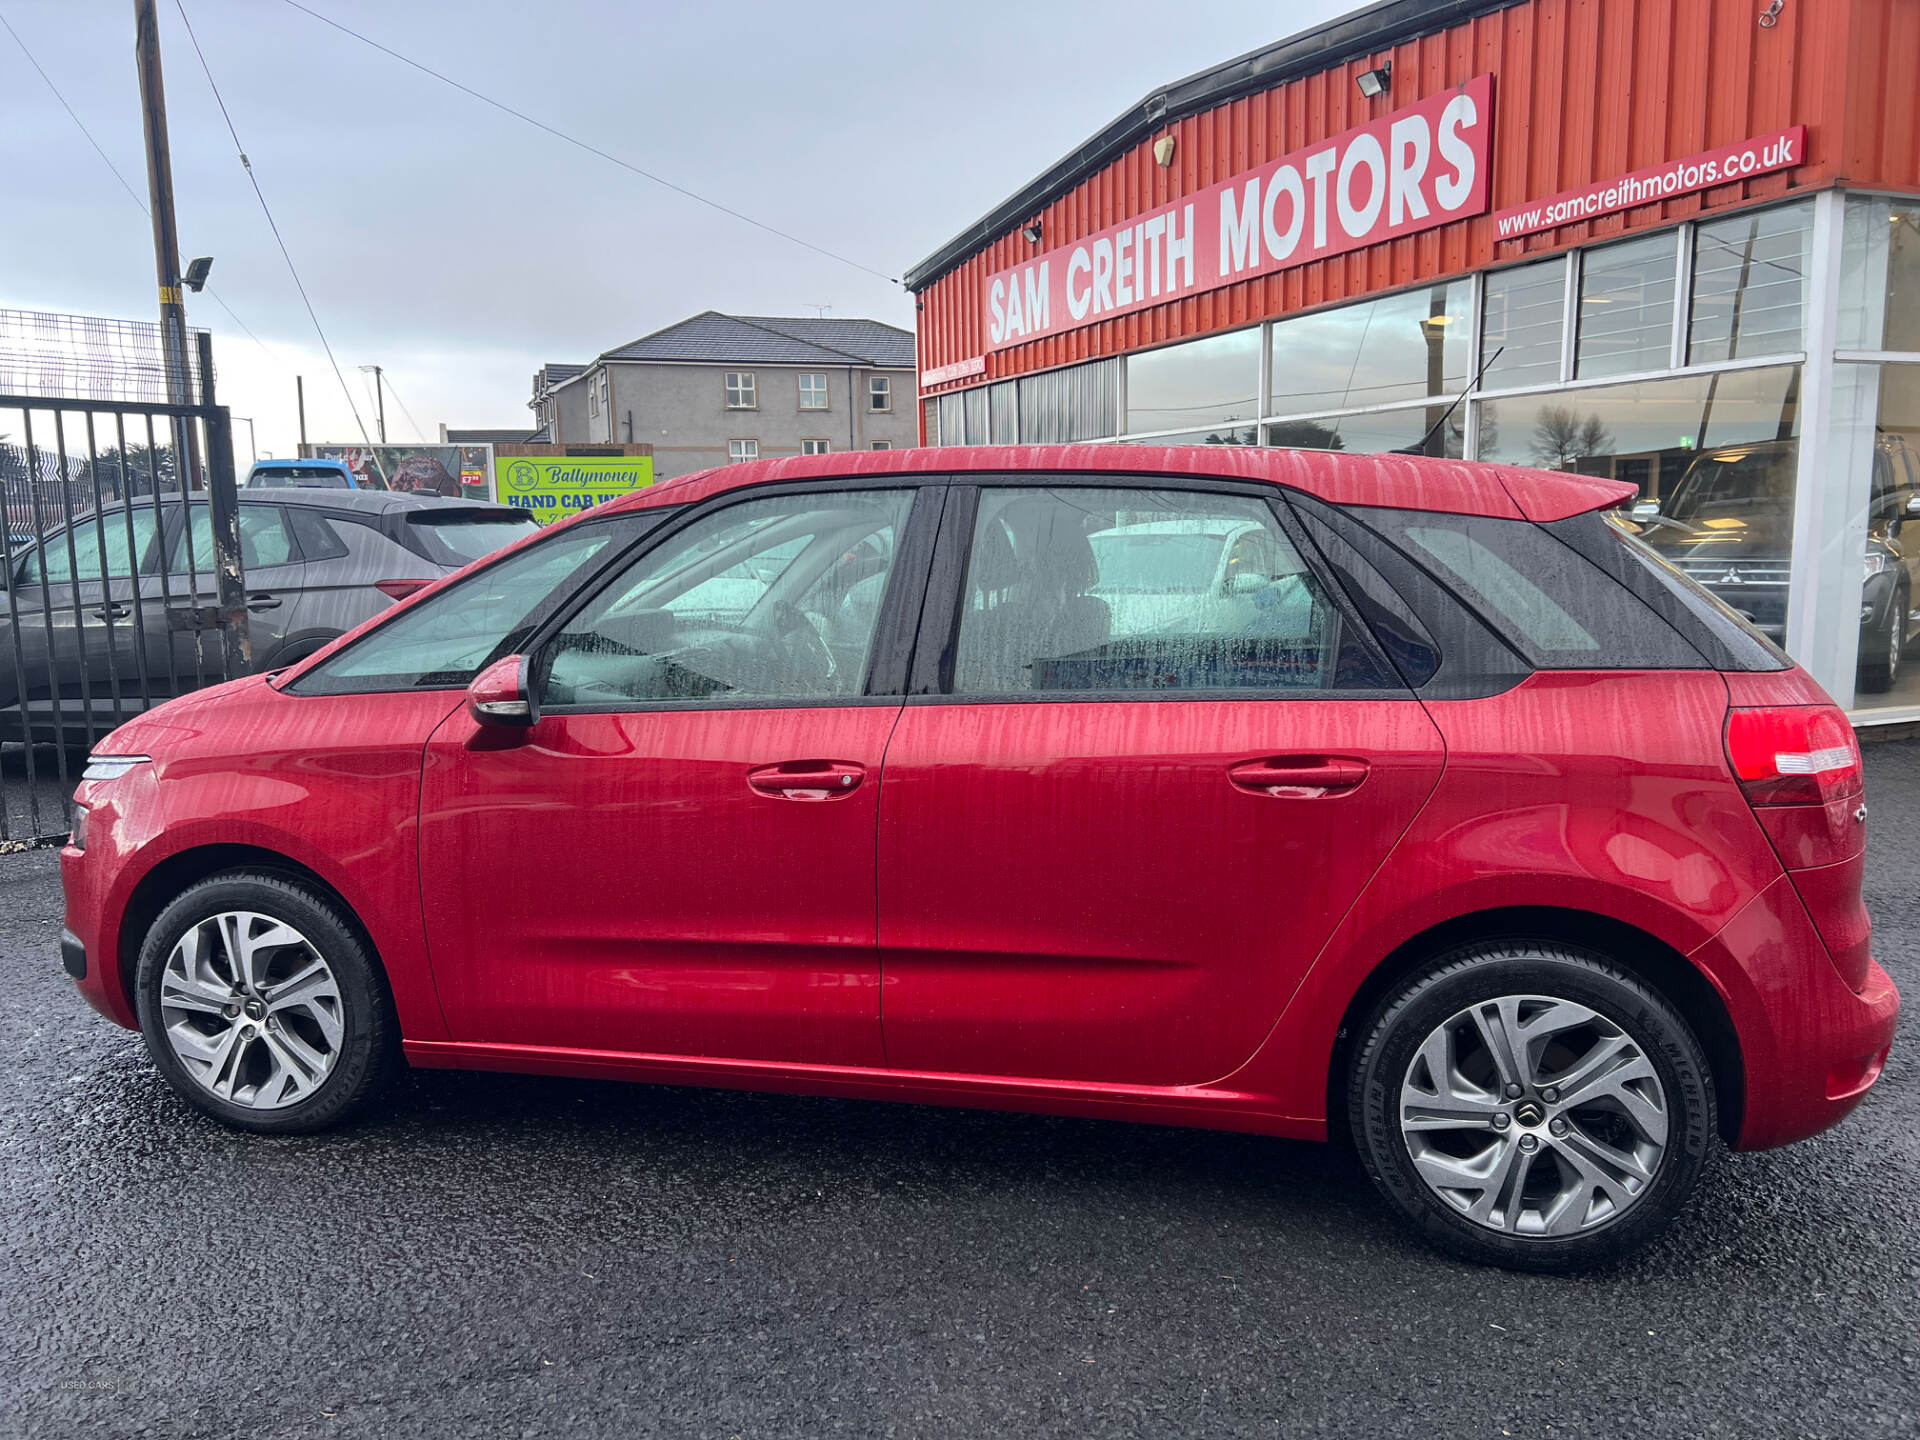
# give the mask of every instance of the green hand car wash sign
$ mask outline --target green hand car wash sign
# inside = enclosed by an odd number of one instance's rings
[[[509,505],[530,511],[539,522],[546,525],[655,482],[651,456],[543,456],[503,458],[497,462],[499,500]]]

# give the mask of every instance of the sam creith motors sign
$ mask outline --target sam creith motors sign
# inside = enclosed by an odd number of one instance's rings
[[[1112,227],[994,274],[987,283],[985,320],[990,349],[998,350],[1483,213],[1488,206],[1492,76],[1483,76]]]

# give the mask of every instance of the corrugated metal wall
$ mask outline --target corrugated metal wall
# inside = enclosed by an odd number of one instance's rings
[[[1773,29],[1760,27],[1761,0],[1533,0],[1177,122],[1175,162],[1166,170],[1153,163],[1151,137],[1040,212],[1050,249],[1484,73],[1495,75],[1491,211],[1792,125],[1809,126],[1806,165],[1514,241],[1496,242],[1486,215],[989,355],[987,373],[946,389],[1153,346],[1441,276],[1456,274],[1840,181],[1859,186],[1920,190],[1920,0],[1788,0]],[[984,354],[983,289],[986,278],[1032,253],[1018,232],[1004,236],[923,291],[918,321],[921,367],[930,368]],[[1385,58],[1392,61],[1391,93],[1370,102],[1357,91],[1356,76]]]

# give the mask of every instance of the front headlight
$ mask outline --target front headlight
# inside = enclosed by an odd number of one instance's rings
[[[1892,558],[1883,550],[1871,549],[1865,553],[1864,559],[1865,575],[1869,577],[1881,573],[1891,567]]]
[[[143,755],[112,755],[92,754],[89,758],[81,778],[89,782],[107,781],[119,778],[138,766],[151,763],[151,757]]]

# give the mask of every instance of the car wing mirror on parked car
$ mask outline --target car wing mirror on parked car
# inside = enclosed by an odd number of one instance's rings
[[[1637,520],[1655,517],[1659,515],[1659,502],[1654,499],[1643,499],[1634,503],[1629,512],[1631,518]]]
[[[473,678],[466,690],[467,711],[477,724],[488,727],[527,727],[537,719],[528,689],[526,656],[514,655],[504,658],[487,667]]]

